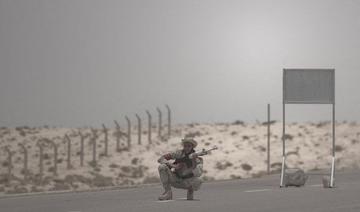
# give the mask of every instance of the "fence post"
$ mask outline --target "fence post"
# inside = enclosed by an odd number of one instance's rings
[[[128,150],[130,150],[131,146],[131,122],[130,120],[126,115],[125,118],[127,122],[128,131],[127,134]]]
[[[24,144],[20,143],[19,142],[19,146],[22,148],[24,156],[24,161],[23,168],[24,180],[26,183],[28,176],[28,153],[27,149]]]
[[[119,152],[120,150],[120,143],[121,129],[119,124],[115,119],[114,122],[116,126],[116,151]]]
[[[171,136],[171,111],[170,107],[166,104],[165,106],[166,106],[168,114],[168,138],[172,137]]]
[[[71,169],[72,165],[71,167],[71,140],[67,134],[65,134],[65,138],[67,141],[67,169]]]
[[[12,162],[12,156],[13,154],[7,145],[5,148],[4,146],[4,148],[8,155],[8,170],[7,177],[8,175],[7,184],[11,184],[10,183],[12,179],[12,167],[13,169],[12,165],[13,167]]]
[[[108,156],[108,130],[105,125],[106,124],[102,124],[104,135],[105,133],[105,139],[104,143],[105,141],[105,145],[104,149],[105,147],[104,154],[106,156]]]
[[[138,123],[138,144],[141,145],[141,134],[142,128],[141,123],[141,119],[137,113],[136,116]]]
[[[270,120],[270,104],[268,104],[267,107],[267,120],[268,118],[267,127],[267,173],[270,174],[270,123],[271,125]]]
[[[54,165],[54,169],[53,172],[54,176],[57,176],[57,169],[58,153],[58,146],[54,143],[56,142],[51,141],[50,142],[52,145],[54,149],[54,163],[53,161]]]
[[[158,125],[158,136],[161,141],[162,135],[161,136],[162,132],[161,134],[162,128],[162,114],[161,110],[157,107],[156,109],[158,113],[158,119],[159,117],[158,122],[159,122]]]
[[[84,155],[84,137],[82,133],[80,132],[82,131],[79,131],[80,141],[80,166],[83,167]]]
[[[43,147],[41,142],[38,142],[37,145],[39,148],[39,184],[42,184],[43,170]]]
[[[148,118],[148,141],[150,145],[152,142],[151,138],[152,128],[152,118],[150,113],[147,109],[146,111]]]
[[[93,166],[96,166],[96,162],[97,164],[96,159],[97,159],[96,156],[96,151],[97,145],[96,147],[97,134],[96,130],[92,129],[91,130],[93,134],[92,140],[93,142],[93,161],[92,159]]]

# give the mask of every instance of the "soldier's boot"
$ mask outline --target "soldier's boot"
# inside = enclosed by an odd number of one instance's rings
[[[171,200],[172,198],[172,192],[171,187],[167,187],[165,190],[165,192],[161,195],[160,195],[158,199],[161,201],[166,200]]]
[[[194,198],[194,191],[192,187],[190,187],[187,191],[187,200],[193,200]]]

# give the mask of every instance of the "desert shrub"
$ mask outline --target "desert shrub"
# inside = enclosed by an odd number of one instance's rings
[[[0,184],[4,184],[8,182],[9,181],[8,178],[7,174],[4,174],[0,175]]]
[[[55,181],[56,183],[60,183],[64,184],[64,183],[72,185],[73,184],[77,182],[79,182],[87,185],[91,185],[92,181],[90,178],[85,177],[81,175],[68,175],[63,179],[65,180]]]
[[[243,178],[239,175],[232,175],[234,174],[230,175],[230,178],[233,179],[241,179]]]
[[[114,185],[112,181],[112,178],[110,177],[108,177],[98,174],[96,175],[95,176],[92,181],[92,185],[96,186],[97,187],[105,187],[112,186]]]
[[[216,169],[220,170],[224,170],[228,168],[229,167],[233,166],[233,164],[231,162],[227,161],[223,161],[221,162],[217,162],[215,166]]]
[[[241,166],[243,170],[247,171],[251,171],[252,170],[252,166],[246,163],[244,164],[241,165]]]
[[[356,144],[359,143],[359,140],[353,139],[351,142],[352,144]]]
[[[149,168],[144,166],[140,165],[142,166],[135,167],[127,166],[123,166],[120,168],[122,172],[122,173],[119,174],[119,177],[127,177],[136,178],[140,178],[144,176],[144,171],[145,171]]]
[[[43,159],[46,160],[50,159],[50,155],[48,153],[44,153],[46,154],[43,154]]]
[[[298,156],[298,154],[299,156],[298,151],[290,151],[286,153],[286,156],[294,155]]]
[[[56,191],[70,190],[72,188],[67,184],[59,183],[55,183],[53,187],[54,188],[52,188],[49,190]]]
[[[272,168],[280,167],[281,169],[282,163],[280,162],[275,162],[277,163],[272,163],[271,165],[271,169]]]
[[[185,137],[198,137],[202,135],[200,131],[195,131],[197,132],[190,132],[185,135]]]
[[[248,140],[249,138],[250,137],[245,135],[243,136],[242,137],[243,140]]]
[[[138,163],[139,159],[137,158],[133,158],[131,162],[131,164],[136,165]]]
[[[6,139],[11,142],[16,141],[18,139],[16,137],[13,137]]]
[[[96,167],[97,165],[98,164],[94,161],[90,161],[89,163],[88,161],[88,165],[92,167]]]
[[[269,124],[271,125],[276,123],[276,121],[274,120],[270,121],[269,123],[267,122],[263,122],[262,125],[265,126]]]
[[[216,179],[214,177],[206,176],[202,176],[201,180],[202,179],[204,181],[213,181]]]
[[[39,188],[36,186],[32,186],[31,188],[31,192],[43,192],[44,190],[40,188]]]
[[[320,122],[315,125],[317,128],[321,128],[327,125],[328,124],[330,123],[328,122]]]
[[[119,168],[119,165],[113,163],[108,166],[111,168]]]
[[[289,134],[285,134],[284,136],[285,140],[293,140],[293,136]]]
[[[130,172],[131,171],[131,167],[129,166],[122,166],[121,169],[122,172]]]
[[[19,131],[19,134],[23,137],[27,136],[25,135],[27,134],[23,131]]]
[[[338,152],[340,152],[344,150],[344,148],[340,145],[336,145],[335,147],[335,151]]]
[[[9,165],[8,161],[4,161],[2,164],[3,167],[8,167]]]
[[[240,120],[237,120],[232,123],[234,125],[245,125],[245,123],[244,122]]]

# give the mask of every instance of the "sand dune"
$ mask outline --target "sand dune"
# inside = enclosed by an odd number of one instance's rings
[[[166,141],[159,141],[154,128],[152,144],[148,144],[146,132],[143,132],[142,145],[137,144],[137,135],[135,130],[132,136],[132,147],[128,151],[125,136],[121,140],[121,150],[116,152],[116,129],[110,129],[108,133],[108,145],[109,155],[104,157],[105,135],[101,129],[96,129],[98,136],[96,140],[98,165],[92,164],[92,146],[93,142],[91,129],[86,128],[78,129],[56,128],[39,128],[19,127],[15,129],[0,128],[0,146],[2,150],[0,157],[0,194],[59,190],[75,190],[118,185],[131,185],[158,182],[157,159],[163,154],[181,148],[180,143],[181,138],[187,135],[194,136],[199,143],[198,149],[211,147],[215,145],[220,149],[205,157],[203,180],[213,180],[258,177],[266,174],[267,142],[267,127],[261,124],[247,124],[239,121],[234,123],[200,124],[177,125],[173,127],[173,136]],[[287,125],[287,166],[292,168],[297,167],[307,171],[317,169],[330,168],[331,160],[331,123],[294,123]],[[337,123],[336,144],[336,169],[359,168],[360,164],[360,156],[358,152],[360,145],[360,125],[353,123]],[[275,122],[271,127],[271,172],[279,172],[281,165],[281,156],[282,148],[281,137],[282,127],[281,123]],[[23,172],[23,160],[24,156],[18,143],[25,144],[29,152],[29,177],[25,182]],[[39,174],[39,149],[35,144],[40,140],[44,141],[44,174],[41,180]],[[8,183],[8,161],[7,154],[3,149],[7,145],[13,152],[12,158],[13,166],[12,179]],[[66,133],[72,141],[71,158],[71,169],[67,169],[67,144],[63,137]],[[85,162],[83,167],[80,166],[80,140],[79,131],[84,135],[85,153]],[[54,177],[54,150],[50,143],[52,141],[58,145],[58,175]]]

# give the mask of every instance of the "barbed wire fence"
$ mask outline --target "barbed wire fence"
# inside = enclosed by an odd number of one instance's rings
[[[53,166],[49,169],[54,177],[59,176],[59,164],[66,158],[66,170],[75,169],[77,165],[74,162],[74,144],[80,145],[79,150],[76,154],[79,156],[78,167],[85,167],[86,158],[91,158],[88,164],[91,167],[96,167],[101,159],[109,156],[109,129],[103,123],[101,130],[90,127],[90,133],[86,133],[84,129],[73,132],[68,132],[64,134],[62,141],[57,141],[41,137],[36,141],[35,145],[37,149],[32,150],[29,141],[24,139],[21,143],[17,143],[20,148],[19,154],[11,149],[8,144],[0,149],[7,156],[5,160],[0,162],[2,168],[6,167],[6,180],[5,184],[9,185],[11,181],[18,178],[13,171],[15,170],[14,157],[18,154],[23,155],[16,160],[22,160],[21,174],[23,175],[21,179],[24,184],[29,183],[31,177],[36,179],[31,179],[38,185],[42,185],[45,176],[44,169],[44,160],[49,159],[49,154],[43,152],[46,150],[53,152],[52,157],[52,162]],[[131,151],[133,146],[132,141],[132,123],[129,116],[125,116],[125,120],[127,127],[127,132],[122,131],[120,124],[115,120],[114,122],[115,126],[113,135],[116,142],[113,153],[120,154],[124,151]],[[148,128],[147,131],[142,132],[142,127],[143,119],[140,114],[134,114],[137,121],[137,142],[138,146],[144,145],[142,135],[143,133],[147,133],[147,145],[152,145],[155,138],[152,132],[153,124],[152,115],[149,110],[144,110],[147,117]],[[160,108],[156,107],[158,117],[157,130],[157,139],[162,142],[167,141],[171,136],[171,110],[169,106],[165,105],[167,112],[167,134],[163,135],[163,127],[162,119],[163,114]],[[102,133],[104,137],[104,149],[100,154],[98,150],[98,140]],[[29,164],[36,164],[36,161],[29,160],[29,155],[33,152],[38,160],[37,166],[29,166]],[[65,154],[59,156],[59,146],[64,145]],[[91,154],[87,157],[85,147],[91,148]],[[126,142],[125,148],[121,148],[121,141]],[[87,139],[89,142],[85,142]],[[4,144],[3,140],[1,143]]]

